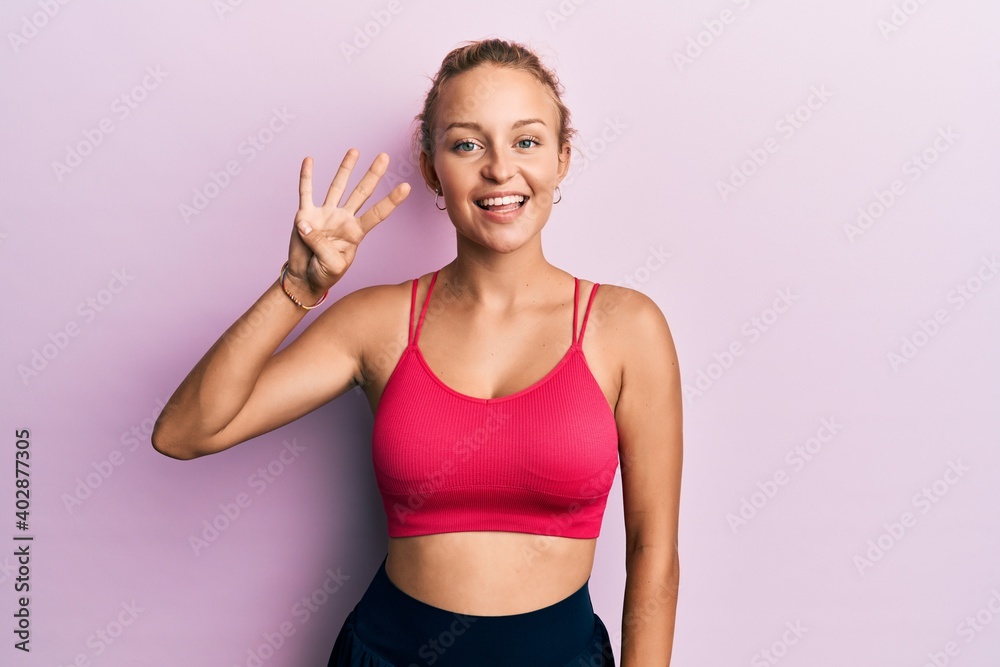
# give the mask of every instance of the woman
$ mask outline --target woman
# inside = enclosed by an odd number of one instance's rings
[[[531,51],[516,43],[488,39],[459,47],[447,55],[426,98],[416,135],[421,173],[457,230],[457,257],[439,270],[405,283],[362,288],[335,301],[281,353],[274,352],[308,310],[320,304],[351,264],[361,239],[408,196],[405,182],[358,216],[387,167],[388,156],[379,154],[342,207],[338,206],[359,153],[348,151],[320,208],[313,205],[311,157],[304,158],[300,174],[300,201],[286,264],[275,282],[201,359],[164,407],[151,439],[157,451],[182,460],[214,453],[287,424],[358,385],[365,390],[374,414],[373,461],[389,524],[389,550],[369,588],[342,626],[328,664],[376,667],[395,665],[615,665],[607,629],[593,610],[588,585],[608,492],[621,459],[627,546],[621,665],[627,667],[670,664],[679,573],[677,534],[681,458],[681,399],[678,363],[669,328],[657,304],[638,291],[584,282],[546,261],[539,235],[561,194],[557,187],[569,169],[571,128],[558,81]],[[607,237],[614,236],[617,221],[608,221]]]

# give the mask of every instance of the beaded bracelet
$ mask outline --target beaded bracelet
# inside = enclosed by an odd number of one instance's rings
[[[289,264],[287,260],[283,266],[279,277],[281,286],[286,295],[298,306],[306,310],[310,310],[320,306],[327,297],[329,290],[327,290],[318,302],[312,306],[306,306],[295,297],[285,286],[285,278]]]

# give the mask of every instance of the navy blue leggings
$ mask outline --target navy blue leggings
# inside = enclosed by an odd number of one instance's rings
[[[520,614],[501,616],[464,615],[430,605],[406,594],[388,578],[385,568],[386,556],[364,595],[346,619],[335,643],[328,667],[493,667],[614,667],[615,663],[607,629],[593,609],[588,582],[568,597],[547,607]]]

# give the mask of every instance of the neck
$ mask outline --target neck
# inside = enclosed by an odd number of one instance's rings
[[[445,285],[457,300],[469,305],[493,311],[503,311],[538,300],[540,291],[545,290],[564,277],[564,272],[551,265],[544,257],[538,236],[531,242],[509,253],[500,253],[469,241],[458,234],[458,250],[456,258],[441,269],[438,278],[438,285]]]

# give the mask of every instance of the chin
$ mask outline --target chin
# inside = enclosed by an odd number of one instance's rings
[[[479,234],[472,235],[462,234],[468,241],[493,251],[500,254],[508,254],[516,251],[529,244],[531,237],[515,233],[513,234],[495,234],[492,238]]]

